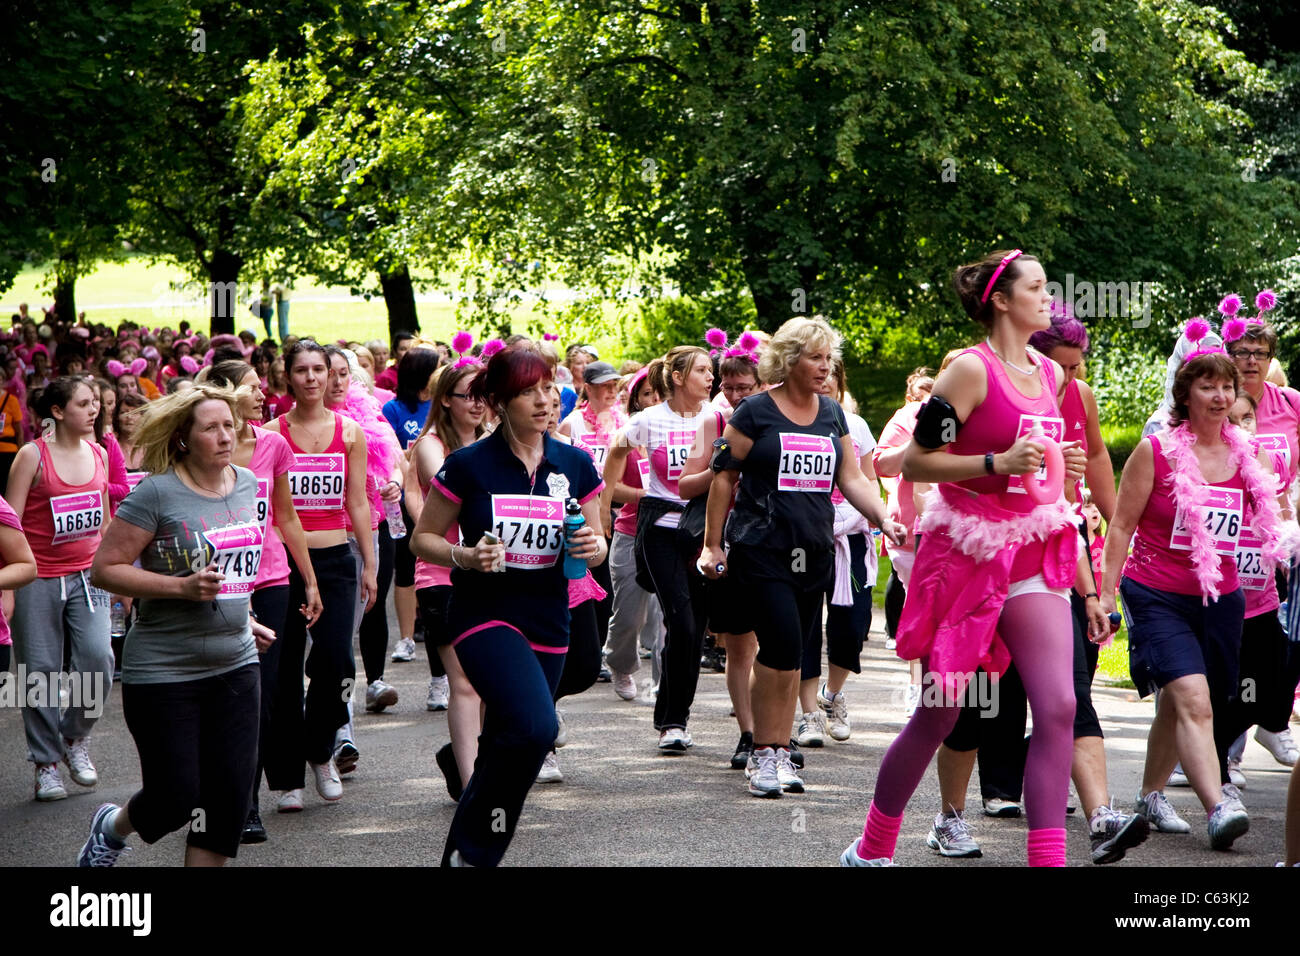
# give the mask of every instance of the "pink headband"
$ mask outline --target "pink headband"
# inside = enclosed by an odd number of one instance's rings
[[[1006,267],[1016,258],[1023,254],[1023,250],[1015,249],[1001,260],[1000,264],[994,272],[980,300],[981,305],[986,303],[997,280]]]

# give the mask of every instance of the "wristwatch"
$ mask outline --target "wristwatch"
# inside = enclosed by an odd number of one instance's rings
[[[996,474],[994,464],[994,453],[990,452],[986,452],[984,458],[984,465],[986,472],[990,475]]]

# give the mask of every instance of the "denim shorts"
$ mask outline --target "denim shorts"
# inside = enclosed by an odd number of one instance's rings
[[[1200,595],[1185,595],[1154,589],[1124,577],[1120,587],[1129,638],[1130,673],[1136,687],[1144,697],[1180,677],[1197,674],[1206,676],[1213,704],[1233,697],[1237,679],[1245,600],[1240,588],[1204,605]]]

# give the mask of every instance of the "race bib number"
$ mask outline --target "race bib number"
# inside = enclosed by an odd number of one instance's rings
[[[668,481],[677,481],[681,476],[695,439],[695,431],[675,431],[668,434],[665,447],[666,455],[666,477]]]
[[[203,534],[211,550],[210,561],[217,564],[216,570],[225,576],[221,589],[217,596],[218,601],[248,598],[253,592],[261,560],[264,537],[262,525],[255,523],[247,523],[207,531]]]
[[[1251,533],[1248,528],[1241,533],[1235,553],[1235,559],[1240,586],[1245,590],[1262,591],[1266,588],[1270,571],[1265,568],[1262,541]]]
[[[102,495],[97,492],[55,496],[50,499],[54,531],[51,543],[56,544],[71,542],[95,536],[100,530],[103,524],[104,512]]]
[[[643,488],[648,487],[650,472],[650,463],[648,459],[644,458],[640,458],[637,463],[638,471]]]
[[[256,505],[256,522],[263,530],[263,535],[267,533],[269,525],[271,488],[271,479],[257,478]]]
[[[1242,531],[1243,492],[1239,489],[1211,487],[1208,501],[1199,507],[1202,521],[1212,537],[1216,552],[1221,555],[1231,556],[1235,554]],[[1183,509],[1179,508],[1176,514],[1169,547],[1176,550],[1192,550],[1192,541]]]
[[[597,471],[603,473],[603,471],[609,448],[608,439],[601,441],[596,441],[593,436],[584,436],[582,443],[585,450],[591,455]]]
[[[1260,449],[1280,455],[1286,469],[1286,474],[1280,476],[1284,482],[1289,479],[1292,463],[1290,445],[1285,435],[1277,433],[1256,434],[1254,440]]]
[[[144,478],[148,476],[149,472],[145,471],[128,471],[126,474],[126,480],[129,490],[133,490]]]
[[[832,491],[834,474],[834,441],[831,437],[794,433],[780,433],[780,455],[778,467],[777,485],[778,491],[826,493]]]
[[[1065,426],[1064,419],[1021,413],[1015,440],[1029,436],[1036,424],[1041,425],[1043,432],[1059,443],[1064,441]],[[1008,477],[1007,492],[1025,494],[1023,478],[1018,475]],[[1046,464],[1044,460],[1037,473],[1038,481],[1046,480]]]
[[[831,493],[831,500],[833,504],[837,506],[845,501],[844,495],[837,486]],[[861,448],[859,442],[855,439],[851,439],[853,445],[855,458],[861,460]]]
[[[564,503],[563,499],[523,495],[492,495],[492,528],[505,547],[505,567],[527,570],[547,568],[554,565],[560,555],[564,540]]]
[[[311,510],[326,511],[343,509],[345,500],[344,454],[340,453],[326,454],[295,454],[295,463],[289,473],[289,479],[294,508],[298,510]]]

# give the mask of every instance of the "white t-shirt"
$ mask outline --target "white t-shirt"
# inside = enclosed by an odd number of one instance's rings
[[[846,412],[849,434],[853,442],[859,461],[864,457],[868,457],[877,443],[867,423],[858,415]],[[868,532],[867,537],[868,548],[865,561],[867,573],[867,585],[873,587],[877,581],[878,560],[875,543],[875,536]],[[837,521],[849,516],[855,512],[854,506],[845,499],[837,487],[832,496],[832,500],[835,504]]]
[[[644,447],[650,464],[650,471],[646,490],[648,495],[685,505],[678,492],[678,482],[695,442],[696,434],[702,421],[716,413],[707,403],[702,404],[700,411],[693,416],[685,417],[676,413],[664,402],[639,412],[631,417],[622,432],[628,445]],[[664,527],[678,527],[680,514],[672,511],[659,519],[654,524]]]

